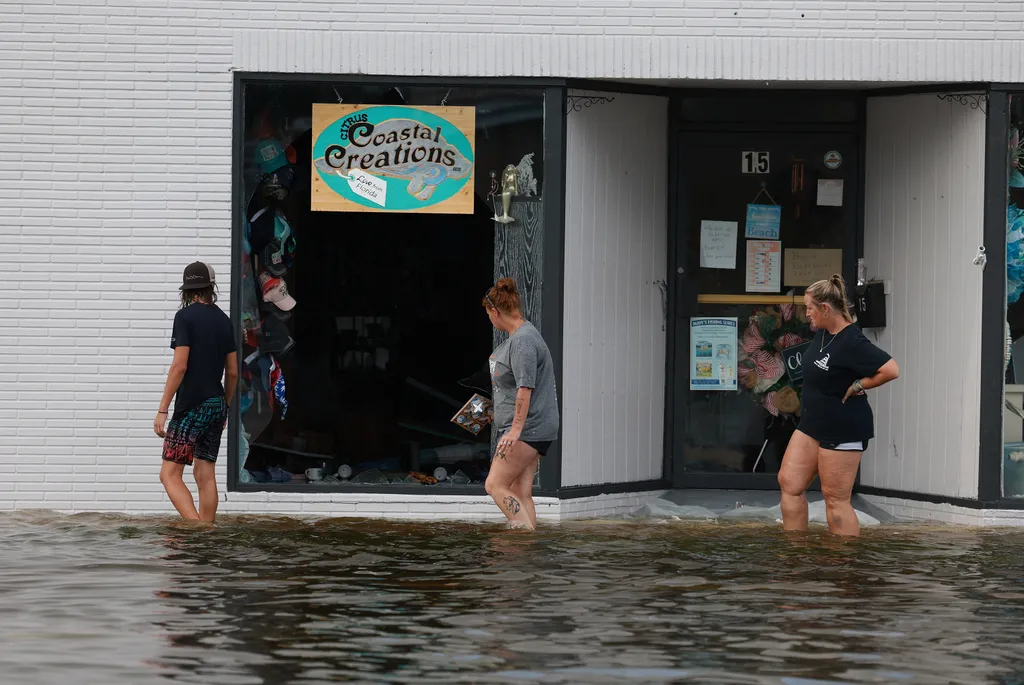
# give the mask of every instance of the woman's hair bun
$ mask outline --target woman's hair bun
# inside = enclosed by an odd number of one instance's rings
[[[518,294],[517,287],[515,281],[511,278],[500,278],[495,285],[496,290],[510,294]]]

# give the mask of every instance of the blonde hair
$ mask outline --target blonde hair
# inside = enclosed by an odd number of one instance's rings
[[[807,288],[805,292],[817,306],[822,307],[826,305],[838,312],[848,321],[852,323],[854,319],[851,313],[847,299],[847,292],[845,282],[841,275],[835,274],[828,279],[817,281]]]

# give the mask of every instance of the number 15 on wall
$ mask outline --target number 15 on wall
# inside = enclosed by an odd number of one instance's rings
[[[742,154],[742,173],[747,174],[766,174],[770,173],[770,163],[769,152],[765,151],[744,151]]]

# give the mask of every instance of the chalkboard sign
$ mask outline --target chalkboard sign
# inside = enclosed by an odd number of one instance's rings
[[[803,356],[804,352],[809,348],[812,342],[807,342],[784,349],[781,352],[782,358],[784,362],[788,377],[793,384],[802,381],[803,372],[802,368]]]

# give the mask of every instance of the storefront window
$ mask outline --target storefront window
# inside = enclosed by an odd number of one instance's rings
[[[1004,418],[1003,493],[1007,497],[1024,497],[1024,390],[1024,293],[1024,142],[1021,137],[1024,130],[1024,95],[1010,97],[1010,121],[1006,258],[1007,278],[1006,290],[1007,294],[1006,399]]]
[[[432,86],[348,85],[328,82],[248,83],[244,87],[244,139],[242,146],[244,196],[242,249],[236,278],[241,280],[240,323],[244,337],[238,446],[233,465],[242,484],[288,484],[307,489],[310,483],[343,488],[404,484],[438,487],[482,485],[489,467],[490,431],[469,432],[451,420],[474,393],[490,394],[487,360],[495,338],[480,301],[494,279],[502,245],[502,179],[510,164],[518,181],[511,216],[539,215],[544,179],[543,90]]]

